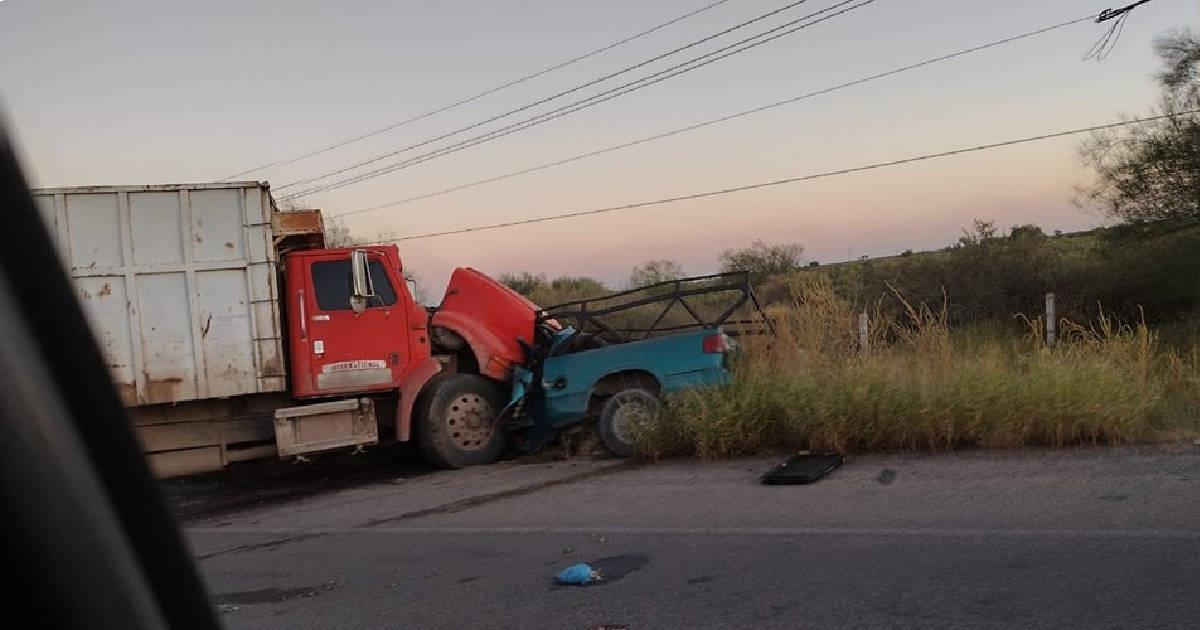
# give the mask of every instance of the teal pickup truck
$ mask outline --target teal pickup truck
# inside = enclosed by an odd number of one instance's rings
[[[577,301],[543,309],[538,320],[538,340],[525,346],[528,361],[514,371],[511,398],[504,412],[510,427],[515,428],[518,448],[529,453],[540,449],[564,428],[595,419],[604,444],[619,457],[635,454],[634,426],[657,415],[661,397],[689,388],[719,386],[730,382],[729,360],[735,346],[732,336],[770,331],[770,325],[759,308],[746,273],[733,273],[683,279],[598,298]],[[752,307],[757,318],[733,319]]]

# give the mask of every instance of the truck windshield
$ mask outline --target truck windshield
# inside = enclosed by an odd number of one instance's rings
[[[351,310],[350,301],[352,290],[352,276],[350,259],[315,262],[311,268],[312,279],[315,290],[317,305],[322,311]],[[371,299],[368,307],[393,306],[396,301],[396,293],[389,280],[382,261],[372,259],[369,263],[369,272],[376,297]]]

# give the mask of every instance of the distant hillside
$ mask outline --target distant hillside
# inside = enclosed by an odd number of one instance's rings
[[[1020,226],[1000,235],[988,223],[980,223],[956,245],[940,250],[912,253],[805,268],[804,272],[828,279],[839,294],[863,308],[899,309],[893,288],[913,304],[925,303],[940,308],[944,301],[952,323],[1000,319],[1011,320],[1015,313],[1039,314],[1046,292],[1057,293],[1060,315],[1079,320],[1092,318],[1102,308],[1128,320],[1144,316],[1149,321],[1168,321],[1192,315],[1200,306],[1200,224],[1193,221],[1167,221],[1126,225],[1048,236],[1035,226]],[[777,277],[765,282],[761,291],[766,301],[785,300],[792,277]]]

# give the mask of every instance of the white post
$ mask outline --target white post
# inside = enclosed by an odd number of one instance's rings
[[[858,332],[860,347],[860,351],[863,356],[867,356],[869,353],[869,323],[868,316],[865,312],[858,315]]]
[[[1046,320],[1046,326],[1045,330],[1046,338],[1046,343],[1048,347],[1054,347],[1057,341],[1055,297],[1055,293],[1047,293],[1045,297]]]

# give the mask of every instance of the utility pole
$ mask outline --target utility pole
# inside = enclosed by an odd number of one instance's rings
[[[1045,297],[1046,323],[1045,333],[1046,337],[1046,345],[1049,347],[1054,347],[1057,341],[1055,293],[1047,293]]]
[[[858,314],[858,333],[861,355],[865,357],[869,355],[869,321],[867,313]]]

